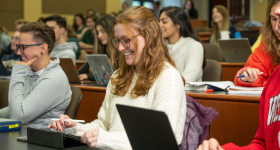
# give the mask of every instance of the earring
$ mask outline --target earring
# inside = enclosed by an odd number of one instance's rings
[[[43,55],[43,52],[41,52],[41,55]]]

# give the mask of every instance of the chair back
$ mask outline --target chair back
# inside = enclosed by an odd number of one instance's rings
[[[222,81],[222,66],[218,61],[210,59],[206,59],[206,65],[204,69],[203,68],[203,72],[202,81]]]
[[[71,101],[68,107],[65,112],[65,114],[69,116],[70,118],[75,119],[76,119],[77,112],[81,101],[83,96],[82,93],[82,92],[78,87],[72,86],[71,85],[72,96]]]
[[[206,43],[208,44],[203,44],[205,51],[205,58],[208,59],[213,59],[218,61],[219,62],[224,62],[224,58],[223,53],[220,47],[221,46],[219,46],[215,44],[210,44]]]
[[[9,84],[10,80],[0,80],[0,109],[4,108],[4,107],[8,106],[8,98]]]

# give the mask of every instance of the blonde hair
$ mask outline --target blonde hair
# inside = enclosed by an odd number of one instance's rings
[[[229,25],[230,25],[228,17],[229,17],[228,11],[224,6],[220,5],[217,5],[212,9],[216,8],[219,13],[223,16],[222,24],[222,28],[220,30],[218,27],[217,22],[216,24],[212,18],[211,24],[212,28],[212,33],[210,41],[210,43],[215,44],[216,44],[219,37],[219,32],[222,31],[228,31],[229,29]]]
[[[261,32],[262,36],[262,40],[265,46],[267,54],[268,52],[269,54],[272,59],[273,60],[271,60],[275,68],[276,67],[280,64],[280,42],[276,35],[275,34],[271,23],[271,19],[270,15],[272,7],[279,3],[279,0],[272,0],[268,7],[267,6],[266,18],[265,25],[262,27]]]
[[[133,7],[125,11],[116,18],[115,24],[122,24],[127,31],[126,35],[129,37],[135,36],[133,30],[139,33],[144,37],[145,41],[145,45],[142,52],[141,56],[143,60],[140,65],[139,70],[137,70],[138,78],[136,82],[134,87],[130,93],[133,98],[146,95],[151,87],[157,79],[161,73],[166,62],[167,62],[176,68],[173,60],[169,54],[168,49],[162,34],[158,21],[155,16],[150,10],[146,8],[141,6],[136,6],[138,7]],[[126,95],[132,82],[134,76],[136,71],[135,65],[135,61],[137,57],[137,52],[138,42],[136,37],[131,41],[136,48],[136,55],[134,59],[133,65],[127,65],[125,58],[123,54],[119,53],[118,59],[119,64],[119,68],[116,72],[116,74],[111,80],[113,87],[112,94],[122,96]],[[112,51],[112,58],[114,59],[116,55],[116,51]],[[113,33],[111,38],[115,37]],[[114,60],[112,60],[113,64],[114,66]],[[111,46],[113,45],[111,42]],[[182,79],[184,81],[183,76]]]

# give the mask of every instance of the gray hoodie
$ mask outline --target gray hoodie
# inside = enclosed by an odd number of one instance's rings
[[[66,42],[62,44],[60,44],[54,47],[50,55],[52,57],[67,58],[71,58],[75,66],[76,60],[76,52],[78,48],[75,42]]]
[[[67,77],[62,69],[59,64],[59,58],[53,58],[44,70],[41,75],[35,75],[28,66],[19,64],[14,65],[10,81],[9,90],[9,106],[2,109],[0,109],[0,118],[8,118],[21,121],[23,125],[35,128],[44,129],[52,122],[49,118],[59,118],[60,115],[64,113],[70,102],[72,93]]]

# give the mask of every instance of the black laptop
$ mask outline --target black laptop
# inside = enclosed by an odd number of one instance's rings
[[[177,143],[170,124],[167,116],[165,112],[158,111],[140,108],[128,106],[124,105],[116,104],[116,106],[123,124],[131,145],[133,150],[179,150]]]

